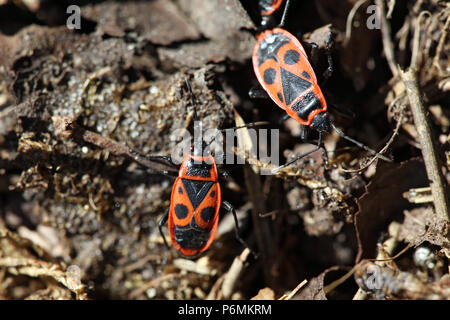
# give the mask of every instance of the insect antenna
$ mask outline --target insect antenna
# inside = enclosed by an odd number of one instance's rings
[[[194,139],[193,144],[191,147],[193,153],[198,156],[202,155],[202,123],[199,119],[197,111],[197,104],[195,95],[194,95],[188,78],[186,78],[185,81],[186,86],[189,93],[192,107],[193,107],[194,113],[193,117],[194,121]]]
[[[287,167],[299,160],[321,149],[323,150],[324,160],[326,164],[327,168],[328,166],[328,158],[325,147],[324,148],[323,141],[323,134],[320,130],[319,133],[319,137],[318,142],[315,148],[309,151],[298,156],[292,160],[276,168],[272,169],[272,173],[275,174],[282,169]]]
[[[188,78],[186,78],[185,81],[186,86],[190,96],[191,102],[192,108],[193,106],[194,114],[194,121],[198,121],[199,120],[198,117],[196,100],[195,95],[194,95]]]
[[[222,129],[217,129],[216,133],[212,139],[206,144],[205,145],[205,149],[209,147],[213,141],[217,138],[219,133],[226,132],[226,130],[237,130],[237,129],[253,127],[269,124],[271,122],[265,121],[258,121],[260,122],[255,122],[247,123],[246,125],[233,127]]]
[[[281,20],[281,21],[278,27],[282,28],[285,25],[287,17],[287,13],[288,13],[291,2],[291,0],[287,0],[285,6]]]
[[[346,135],[341,131],[332,123],[331,124],[332,128],[337,132],[339,136],[351,142],[361,148],[375,155],[381,159],[388,162],[392,162],[392,159],[389,158],[381,154],[370,148],[358,141]]]

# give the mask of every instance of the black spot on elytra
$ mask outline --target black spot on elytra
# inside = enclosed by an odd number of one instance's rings
[[[201,212],[202,221],[203,219],[205,222],[209,222],[212,218],[213,217],[215,212],[215,208],[213,207],[205,207]]]
[[[174,210],[176,215],[178,219],[183,219],[187,217],[188,213],[188,209],[185,205],[181,204],[177,204]]]
[[[215,191],[212,191],[210,195],[211,198],[214,198],[216,194]]]
[[[183,190],[180,186],[178,189],[178,193],[181,194],[183,194]]]
[[[299,54],[297,51],[293,50],[289,50],[285,53],[284,58],[284,62],[289,65],[293,65],[297,63],[299,60]]]
[[[274,83],[276,75],[276,70],[272,68],[269,68],[264,71],[264,79],[265,83],[269,84],[269,85]]]

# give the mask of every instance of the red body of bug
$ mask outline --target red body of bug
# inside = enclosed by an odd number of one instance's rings
[[[168,228],[173,246],[185,256],[194,256],[208,249],[212,242],[216,233],[219,219],[219,212],[221,204],[221,192],[216,165],[214,159],[211,155],[206,157],[187,154],[181,165],[178,176],[173,186],[171,197],[171,202],[168,214]]]
[[[254,49],[252,60],[255,74],[261,85],[275,103],[281,108],[287,112],[289,116],[305,126],[315,127],[314,120],[316,116],[322,113],[325,117],[327,110],[327,104],[320,88],[318,85],[315,73],[309,61],[305,51],[298,39],[284,29],[279,28],[275,28],[263,32],[257,35],[257,43]]]

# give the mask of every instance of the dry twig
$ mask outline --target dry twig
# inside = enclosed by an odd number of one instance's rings
[[[115,155],[126,156],[147,167],[155,168],[155,170],[161,170],[165,172],[173,171],[168,166],[158,162],[149,160],[139,156],[136,156],[127,146],[109,138],[103,136],[99,134],[85,129],[79,126],[75,121],[75,120],[69,117],[64,117],[54,116],[52,119],[56,134],[64,138],[71,138],[75,140],[81,140],[90,143]]]
[[[300,283],[287,295],[283,295],[283,296],[278,299],[280,300],[290,300],[300,289],[306,285],[308,281],[305,279]]]
[[[394,46],[392,42],[391,35],[391,29],[390,24],[387,20],[385,13],[385,6],[383,0],[376,0],[375,2],[379,9],[381,22],[381,27],[383,47],[386,58],[387,61],[393,75],[395,78],[398,74],[398,71],[396,65],[394,50]]]
[[[353,7],[347,17],[346,25],[345,40],[346,43],[350,40],[352,29],[353,20],[355,15],[357,11],[367,0],[359,0]]]
[[[239,257],[236,257],[227,273],[224,276],[223,282],[221,287],[223,295],[223,298],[227,299],[230,298],[236,283],[236,282],[244,268],[245,262],[250,254],[250,250],[247,248],[245,248]]]
[[[448,194],[446,188],[446,184],[441,171],[438,159],[438,153],[434,144],[431,132],[431,126],[427,115],[427,111],[424,106],[420,94],[417,81],[416,72],[414,68],[410,68],[406,73],[400,70],[400,74],[406,88],[407,94],[410,102],[411,110],[413,114],[415,126],[418,134],[418,138],[420,143],[423,156],[428,177],[430,181],[430,185],[434,201],[435,210],[438,216],[450,222],[449,203]]]

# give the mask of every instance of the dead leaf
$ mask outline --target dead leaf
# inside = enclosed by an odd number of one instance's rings
[[[376,256],[376,245],[379,238],[390,222],[400,215],[402,211],[412,206],[407,200],[402,197],[403,193],[412,188],[424,187],[428,184],[425,170],[423,162],[419,160],[411,160],[398,164],[392,164],[384,162],[379,162],[377,166],[376,172],[371,182],[366,188],[366,193],[359,199],[358,204],[359,210],[355,217],[355,224],[360,240],[360,246],[356,261],[358,262],[362,258],[366,257],[368,258]]]
[[[300,291],[300,293],[292,298],[292,300],[328,300],[324,291],[325,284],[324,280],[327,274],[327,273],[340,270],[342,268],[338,266],[335,266],[328,269],[323,272],[318,276],[310,280],[304,289]]]

